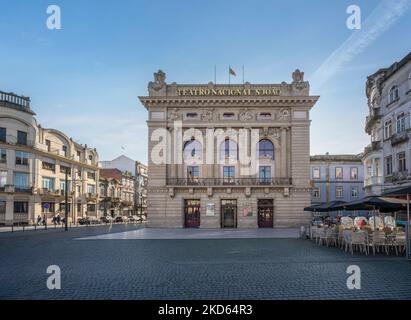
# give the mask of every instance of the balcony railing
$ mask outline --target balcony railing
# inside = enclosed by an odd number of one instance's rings
[[[19,140],[16,136],[12,135],[8,135],[6,136],[0,136],[0,142],[1,142],[13,145],[18,145],[25,146],[34,147],[36,141],[27,139],[23,140]]]
[[[19,107],[26,108],[30,108],[30,98],[28,97],[23,96],[19,96],[13,93],[8,93],[1,91],[0,92],[0,102],[14,105]]]
[[[381,119],[382,115],[381,110],[380,108],[375,108],[371,109],[370,115],[366,117],[366,123],[365,125],[366,131],[369,131],[372,126],[373,125],[374,125],[377,120]]]
[[[167,185],[174,186],[238,186],[281,186],[285,185],[288,186],[292,184],[292,178],[196,178],[167,178]]]
[[[382,183],[382,177],[380,176],[372,176],[365,179],[365,186],[378,185]]]
[[[406,142],[409,140],[408,132],[407,131],[403,131],[399,133],[397,133],[392,135],[390,139],[391,141],[391,145],[393,146],[401,143]]]
[[[382,145],[381,141],[373,141],[370,145],[366,146],[364,150],[364,155],[366,155],[374,151],[378,151],[378,150],[382,149]]]

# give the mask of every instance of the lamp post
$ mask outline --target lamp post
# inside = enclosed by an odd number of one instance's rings
[[[68,231],[68,168],[66,168],[65,171],[65,231]]]

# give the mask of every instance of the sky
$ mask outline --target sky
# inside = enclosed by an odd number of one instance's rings
[[[365,89],[366,77],[381,68],[388,67],[411,51],[411,0],[311,0],[289,0],[285,1],[265,0],[168,0],[145,1],[135,0],[69,0],[65,1],[19,0],[0,0],[0,90],[30,96],[38,121],[42,126],[59,129],[78,142],[98,149],[100,160],[110,160],[123,154],[147,164],[147,112],[138,100],[138,96],[147,95],[147,83],[153,79],[153,73],[159,69],[166,71],[168,83],[207,83],[214,80],[214,66],[217,67],[217,83],[228,83],[228,65],[237,71],[238,77],[231,77],[231,83],[242,83],[241,68],[245,65],[245,81],[252,83],[272,83],[291,82],[292,72],[297,68],[305,72],[305,79],[311,82],[311,94],[321,96],[311,112],[311,154],[335,153],[340,154],[361,153],[370,140],[364,131],[365,118],[368,111]],[[360,30],[349,30],[346,25],[348,6],[354,4],[360,6],[362,26]],[[48,16],[47,7],[52,4],[61,8],[61,30],[49,30],[46,23]]]

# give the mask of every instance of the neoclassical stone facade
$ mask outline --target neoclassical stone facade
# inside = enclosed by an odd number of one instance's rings
[[[77,143],[61,131],[42,127],[38,124],[34,113],[30,107],[30,98],[0,91],[0,225],[29,224],[35,222],[38,216],[45,217],[49,222],[55,214],[65,215],[65,190],[68,189],[68,201],[69,221],[76,221],[79,217],[92,216],[97,216],[97,207],[98,201],[97,186],[99,170],[98,165],[98,154],[95,148],[91,148]],[[68,174],[68,184],[66,187],[65,176],[66,170]]]
[[[218,84],[193,85],[167,84],[165,73],[160,70],[154,74],[154,81],[148,84],[149,95],[139,99],[148,111],[148,150],[149,154],[148,165],[149,180],[148,185],[148,208],[147,219],[149,227],[251,228],[264,227],[294,227],[308,224],[311,216],[302,210],[310,204],[310,122],[309,113],[319,97],[309,95],[309,83],[304,80],[304,73],[297,70],[292,74],[292,83],[228,85]],[[253,166],[244,162],[245,156],[256,159]]]

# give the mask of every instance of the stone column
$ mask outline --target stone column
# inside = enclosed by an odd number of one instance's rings
[[[287,142],[286,138],[287,133],[286,128],[281,128],[281,141],[280,139],[281,147],[280,145],[281,151],[281,159],[280,163],[281,169],[281,177],[283,177],[283,178],[288,176],[287,167]]]

